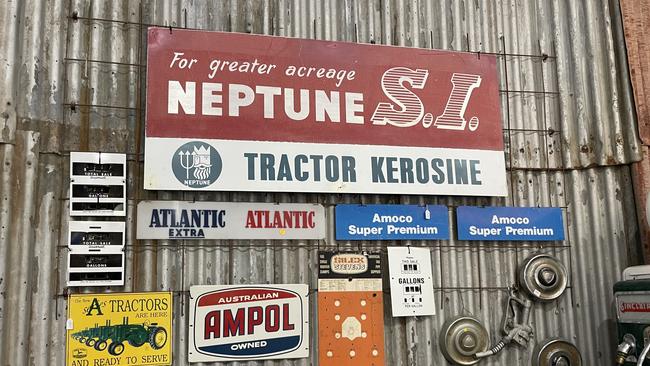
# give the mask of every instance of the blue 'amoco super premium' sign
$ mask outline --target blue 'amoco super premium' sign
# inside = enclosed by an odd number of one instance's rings
[[[476,207],[462,206],[457,209],[458,240],[464,240],[545,241],[555,241],[564,240],[564,228],[562,212],[560,208],[537,208],[515,207]]]
[[[444,206],[434,205],[427,206],[411,205],[357,205],[345,204],[336,206],[335,212],[336,228],[336,240],[426,240],[449,239],[448,209]]]

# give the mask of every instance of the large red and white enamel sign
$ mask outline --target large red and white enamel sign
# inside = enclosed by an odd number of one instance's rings
[[[242,361],[251,360],[303,358],[309,355],[308,321],[309,317],[307,295],[309,286],[302,284],[260,285],[241,286],[233,285],[211,286],[191,286],[189,346],[188,353],[188,362]]]
[[[496,62],[495,56],[455,52],[227,33],[150,28],[148,36],[147,107],[145,167],[145,189],[201,190],[435,194],[505,196],[507,192]]]

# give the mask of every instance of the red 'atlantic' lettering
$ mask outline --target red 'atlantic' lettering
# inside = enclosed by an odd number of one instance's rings
[[[247,214],[246,228],[293,228],[298,229],[315,228],[315,211],[279,211],[257,210],[249,210]]]

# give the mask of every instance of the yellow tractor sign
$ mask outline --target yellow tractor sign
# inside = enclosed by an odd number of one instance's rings
[[[168,292],[151,292],[147,293],[123,293],[71,295],[68,300],[67,343],[67,366],[116,365],[170,365],[172,361],[171,354],[172,306],[172,294]]]

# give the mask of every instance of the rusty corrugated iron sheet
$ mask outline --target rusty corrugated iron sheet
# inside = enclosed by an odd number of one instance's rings
[[[445,363],[436,341],[445,318],[466,311],[486,321],[493,339],[497,339],[506,287],[514,282],[515,268],[530,253],[538,249],[555,254],[571,269],[571,289],[557,302],[536,306],[533,315],[536,340],[557,334],[577,343],[587,365],[610,364],[615,346],[611,288],[624,267],[639,261],[637,224],[629,164],[641,158],[624,47],[620,12],[615,1],[482,0],[476,1],[332,1],[214,1],[176,0],[156,1],[24,0],[0,4],[0,56],[0,104],[0,127],[0,290],[0,360],[7,365],[62,365],[65,361],[65,249],[68,221],[68,152],[81,149],[128,153],[127,279],[125,288],[80,288],[80,292],[174,290],[174,364],[187,365],[188,287],[194,284],[300,282],[316,288],[317,247],[357,248],[357,244],[333,240],[333,206],[342,202],[444,204],[452,208],[459,205],[561,206],[565,210],[569,239],[561,246],[518,243],[407,242],[432,247],[438,316],[413,319],[385,318],[387,365],[428,365]],[[510,54],[500,57],[503,123],[511,132],[504,137],[512,152],[506,159],[516,169],[508,173],[512,195],[506,199],[421,196],[155,192],[142,191],[143,112],[146,24],[455,50],[464,50]],[[218,201],[323,203],[328,208],[330,231],[325,242],[283,241],[204,241],[197,243],[135,240],[135,207],[141,199],[178,199]],[[531,349],[511,347],[483,365],[530,365]],[[316,337],[311,337],[312,360],[317,353]],[[310,360],[286,361],[290,365],[310,365]],[[379,243],[365,242],[363,247],[378,248]],[[317,334],[314,320],[310,334]]]
[[[647,41],[646,32],[650,24],[650,2],[643,0],[621,0],[620,4],[623,20],[629,67],[634,93],[636,110],[638,121],[639,136],[645,145],[650,145],[650,111],[649,107],[650,95],[650,81],[646,75],[650,75],[650,42]]]
[[[644,145],[642,149],[643,157],[642,161],[632,164],[632,172],[637,208],[637,217],[640,228],[640,233],[644,256],[644,263],[650,263],[650,224],[647,217],[646,207],[650,192],[650,164],[647,147],[650,143],[650,82],[647,77],[650,73],[650,44],[647,40],[646,31],[650,23],[650,1],[644,0],[621,0],[620,6],[622,14],[631,80],[633,87],[639,135]]]
[[[650,198],[650,152],[648,146],[642,144],[643,160],[632,164],[631,171],[635,197],[637,218],[639,226],[640,238],[640,243],[643,253],[643,263],[650,263],[650,222],[647,221],[650,214],[650,210],[648,210],[648,201]]]

